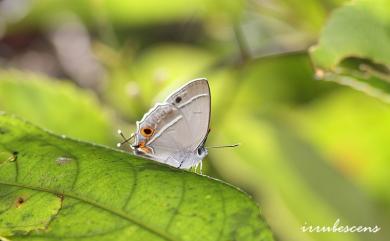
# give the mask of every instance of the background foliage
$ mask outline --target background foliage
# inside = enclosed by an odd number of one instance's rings
[[[278,240],[336,241],[388,240],[390,223],[390,153],[387,144],[390,140],[389,76],[390,54],[390,14],[387,0],[358,0],[354,1],[328,0],[217,1],[213,0],[169,1],[47,0],[40,1],[2,0],[0,6],[0,108],[60,134],[114,147],[118,139],[115,129],[122,128],[128,133],[134,131],[134,125],[155,101],[163,99],[171,90],[193,78],[208,77],[212,90],[212,123],[208,145],[214,145],[240,142],[241,146],[233,150],[212,150],[205,163],[207,175],[219,178],[242,188],[253,195],[263,208],[265,217]],[[378,225],[383,229],[377,234],[348,233],[302,233],[299,228],[305,223],[315,225],[332,225],[338,217],[346,225]]]

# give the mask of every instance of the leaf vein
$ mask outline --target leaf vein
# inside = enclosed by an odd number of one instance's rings
[[[146,224],[142,221],[137,219],[137,218],[129,216],[128,214],[121,211],[110,208],[96,202],[83,197],[77,196],[70,193],[58,193],[55,191],[41,187],[35,187],[23,184],[17,183],[10,183],[2,181],[0,181],[0,184],[4,185],[13,186],[31,189],[55,194],[59,194],[78,200],[82,201],[91,205],[111,213],[135,224],[138,226],[143,228],[151,233],[164,239],[170,241],[177,241],[182,240],[177,237],[173,237],[172,235],[164,233],[163,231],[151,226]]]
[[[176,208],[173,213],[168,222],[165,229],[166,230],[168,231],[175,217],[177,216],[179,208],[180,208],[183,203],[184,199],[185,191],[186,191],[185,184],[185,178],[182,177],[184,176],[181,176],[182,180],[182,189],[180,198],[179,203],[178,203]]]

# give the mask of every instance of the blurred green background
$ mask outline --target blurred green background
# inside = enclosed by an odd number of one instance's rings
[[[164,99],[168,93],[191,79],[205,77],[209,79],[212,93],[212,112],[211,131],[207,145],[242,143],[239,148],[210,150],[210,154],[204,162],[205,173],[233,184],[250,193],[257,201],[277,240],[286,241],[341,241],[390,240],[390,98],[387,93],[390,89],[390,13],[387,0],[368,1],[318,0],[165,0],[122,1],[114,0],[0,0],[0,110],[12,113],[55,133],[113,147],[120,139],[115,132],[119,127],[128,135],[135,130],[135,123],[156,101]],[[380,226],[382,230],[377,233],[309,233],[300,231],[301,225],[332,225],[339,217],[342,225]]]

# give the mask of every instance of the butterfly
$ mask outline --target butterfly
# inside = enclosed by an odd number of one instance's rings
[[[188,169],[192,167],[196,170],[199,165],[202,170],[202,160],[207,156],[208,151],[205,145],[210,129],[211,101],[210,89],[208,80],[204,78],[200,78],[191,81],[181,87],[165,99],[163,103],[158,103],[147,112],[140,121],[136,121],[137,130],[129,138],[125,138],[120,130],[117,132],[124,138],[124,142],[118,143],[118,147],[134,138],[134,143],[130,146],[133,150],[134,154],[141,156],[182,169]]]

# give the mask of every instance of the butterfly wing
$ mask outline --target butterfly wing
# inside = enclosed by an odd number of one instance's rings
[[[166,99],[165,103],[158,104],[145,114],[142,120],[137,123],[137,130],[135,144],[137,154],[146,156],[160,162],[166,163],[173,166],[179,167],[186,161],[186,166],[190,166],[194,163],[200,161],[195,150],[206,140],[209,126],[210,110],[210,92],[207,80],[203,79],[198,79],[190,82],[175,92]]]
[[[191,149],[194,150],[202,144],[206,140],[209,129],[210,118],[211,104],[211,98],[209,85],[207,79],[197,79],[188,83],[169,96],[165,101],[166,102],[175,106],[184,118],[187,123],[190,133],[191,131],[192,141]]]
[[[187,146],[191,144],[192,138],[184,118],[178,110],[168,103],[163,104],[158,104],[147,113],[141,121],[137,122],[137,132],[135,136],[135,143],[138,153],[135,154],[145,155],[157,161],[166,163],[171,155],[179,150],[183,150]]]

